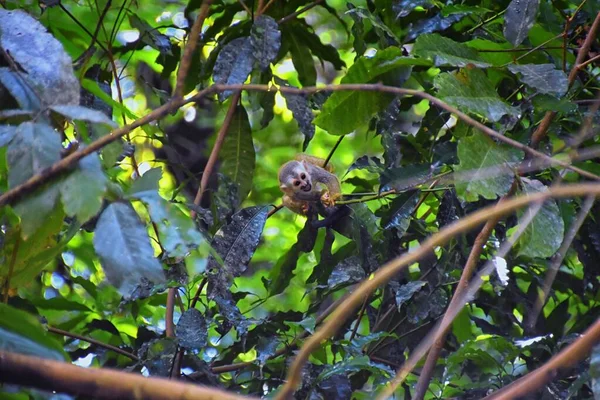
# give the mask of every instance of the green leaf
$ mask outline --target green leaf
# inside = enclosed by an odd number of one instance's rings
[[[528,33],[535,21],[539,6],[539,0],[512,0],[507,9],[504,19],[504,35],[507,40],[512,43],[515,47],[521,44],[528,35]]]
[[[8,179],[10,187],[13,188],[21,184],[37,173],[38,173],[60,160],[61,145],[59,136],[50,126],[40,123],[25,122],[17,127],[15,136],[8,146],[7,159],[9,168]],[[59,185],[54,182],[47,186],[39,189],[23,198],[14,206],[14,210],[21,219],[23,239],[27,237],[44,224],[46,218],[54,208],[59,194]]]
[[[42,24],[23,10],[10,10],[0,9],[0,25],[2,33],[0,37],[0,47],[5,50],[24,73],[29,83],[33,85],[35,91],[45,105],[62,104],[79,104],[80,92],[79,83],[73,72],[72,61],[63,48],[62,44],[51,35]]]
[[[177,323],[176,330],[176,336],[181,346],[187,349],[201,349],[206,346],[208,337],[208,331],[207,321],[200,311],[194,308],[190,308],[183,313]]]
[[[183,257],[198,246],[203,240],[202,236],[197,229],[193,220],[182,212],[176,204],[169,202],[161,197],[157,191],[138,192],[133,196],[138,198],[148,206],[150,217],[157,226],[161,245],[167,254],[171,257]]]
[[[346,66],[345,62],[340,57],[338,50],[333,46],[329,44],[326,45],[322,43],[321,38],[315,33],[310,30],[312,29],[308,24],[300,23],[304,21],[295,21],[290,23],[290,25],[294,33],[304,45],[308,47],[314,56],[318,58],[322,61],[327,61],[331,63],[336,70],[340,70]]]
[[[480,58],[494,66],[502,66],[513,62],[514,59],[511,52],[503,51],[512,49],[512,45],[510,43],[506,42],[499,43],[479,38],[477,38],[470,41],[463,43],[469,47],[479,51],[478,54]]]
[[[518,110],[504,102],[498,95],[491,82],[482,70],[478,69],[464,69],[456,73],[443,73],[438,75],[434,81],[434,85],[438,91],[438,98],[463,111],[480,115],[492,121],[497,121],[506,114],[516,116],[519,114]]]
[[[333,93],[324,104],[320,114],[315,118],[314,123],[332,135],[345,135],[368,123],[373,116],[384,109],[392,100],[394,95],[364,91],[339,91]],[[426,60],[403,57],[401,48],[396,47],[391,47],[378,51],[375,56],[370,58],[364,57],[359,58],[348,70],[348,74],[340,82],[344,84],[355,83],[373,83],[385,81],[383,75],[392,71],[398,72],[401,81],[409,77],[412,65],[432,65]]]
[[[122,104],[116,101],[108,94],[103,91],[100,87],[97,82],[86,78],[84,78],[81,82],[82,87],[103,101],[111,107],[119,111],[129,118],[132,119],[139,119],[139,117]]]
[[[0,349],[4,351],[13,352],[54,360],[65,361],[69,359],[65,353],[60,343],[48,335],[46,331],[34,316],[0,302]]]
[[[558,97],[562,97],[567,92],[568,86],[568,80],[566,74],[561,70],[555,68],[554,64],[536,64],[518,65],[512,64],[507,67],[511,72],[517,74],[518,72],[521,76],[521,81],[541,93],[548,94],[552,94]]]
[[[552,199],[544,202],[544,204],[520,237],[517,243],[518,249],[518,255],[533,258],[547,258],[552,256],[557,251],[561,244],[564,236],[564,222],[562,218],[556,201]],[[547,187],[539,181],[522,178],[524,194],[531,194],[546,191]],[[527,209],[518,211],[519,224],[526,218],[531,211],[528,207]]]
[[[306,95],[281,92],[286,102],[287,108],[291,111],[305,139],[303,145],[303,151],[305,151],[315,134],[315,127],[312,122],[314,117],[312,110],[309,105],[308,99]],[[289,86],[285,80],[276,78],[276,83],[283,86]]]
[[[238,187],[238,196],[240,203],[247,197],[252,187],[256,158],[251,129],[247,114],[244,108],[238,105],[235,111],[221,150],[220,155],[222,163],[221,167],[221,171],[233,181]]]
[[[470,64],[483,68],[491,66],[488,63],[483,61],[477,52],[469,47],[465,44],[456,42],[450,39],[437,34],[425,34],[417,38],[413,48],[413,54],[417,56],[427,58],[432,60],[435,66],[447,66],[464,67]]]
[[[82,224],[98,213],[102,205],[103,196],[106,190],[107,179],[102,169],[98,155],[93,153],[79,161],[78,167],[67,176],[60,187],[61,197],[65,212],[68,216],[76,216]]]
[[[122,203],[113,203],[104,210],[97,222],[93,243],[96,251],[101,260],[107,279],[126,298],[131,298],[138,286],[151,282],[158,284],[164,283],[165,279],[162,267],[154,256],[154,251],[152,247],[145,227],[130,204]]]
[[[498,144],[479,131],[474,131],[471,136],[460,138],[457,151],[460,162],[454,169],[458,176],[456,183],[457,195],[462,199],[470,202],[479,200],[479,196],[491,200],[503,195],[509,191],[513,181],[513,170],[506,164],[519,162],[523,156],[522,152],[511,147]],[[461,175],[462,171],[466,174]]]
[[[155,28],[154,28],[135,14],[129,14],[129,21],[132,27],[138,30],[140,34],[140,40],[144,43],[157,50],[162,54],[172,55],[171,44],[169,37],[161,33]]]
[[[289,50],[294,67],[298,74],[298,79],[303,86],[315,86],[317,76],[315,66],[312,55],[309,49],[303,42],[301,37],[295,32],[299,29],[294,29],[294,23],[288,27],[283,26],[282,31],[283,39],[289,47]]]
[[[50,108],[60,114],[61,114],[71,120],[79,120],[108,125],[112,127],[116,127],[118,126],[113,120],[106,116],[103,112],[77,105],[55,105]]]

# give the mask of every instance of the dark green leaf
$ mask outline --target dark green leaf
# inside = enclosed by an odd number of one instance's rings
[[[303,86],[315,86],[317,76],[315,66],[312,55],[308,47],[306,47],[302,39],[291,26],[286,28],[285,25],[282,29],[283,41],[285,41],[288,47],[294,67],[298,74],[298,79]]]
[[[321,112],[314,121],[316,125],[334,135],[344,135],[368,123],[371,118],[378,112],[384,109],[392,100],[393,96],[377,92],[357,91],[339,91],[333,93],[324,104]],[[430,65],[430,61],[403,57],[401,48],[391,47],[384,50],[380,50],[373,58],[361,57],[349,68],[348,72],[341,82],[345,84],[352,83],[374,83],[382,80],[382,75],[395,70],[400,70],[404,80],[410,76],[411,65]]]
[[[37,357],[62,361],[68,360],[65,354],[60,343],[53,338],[49,336],[37,319],[31,315],[2,303],[0,303],[0,349],[4,351],[20,353]]]
[[[0,83],[10,94],[16,101],[20,107],[26,110],[39,110],[41,106],[40,101],[23,74],[11,71],[8,67],[0,67]]]
[[[77,168],[68,175],[60,186],[61,199],[64,207],[65,213],[70,216],[76,216],[80,223],[84,223],[99,212],[101,208],[104,193],[106,189],[107,179],[102,170],[99,158],[94,152],[78,162]]]
[[[445,17],[440,13],[429,19],[419,21],[414,27],[412,27],[406,37],[406,41],[411,41],[416,38],[423,34],[446,30],[450,27],[455,23],[461,20],[466,14],[460,13],[453,14]]]
[[[97,223],[93,243],[96,251],[101,260],[108,281],[126,298],[131,298],[138,286],[150,282],[157,284],[163,283],[165,279],[162,267],[155,257],[146,229],[131,205],[124,203],[113,203],[104,210]]]
[[[394,199],[389,206],[389,212],[381,219],[382,228],[386,230],[393,228],[396,228],[398,237],[402,237],[407,230],[409,226],[411,218],[420,197],[420,191],[413,192],[409,192],[403,193]]]
[[[238,187],[238,198],[240,203],[247,197],[252,187],[256,158],[251,129],[247,114],[244,108],[238,105],[235,111],[220,153],[220,157],[222,162],[221,169],[225,175],[231,179]]]
[[[157,50],[162,54],[167,54],[172,55],[171,44],[169,37],[161,33],[155,28],[154,28],[135,14],[129,14],[129,21],[132,27],[138,30],[140,34],[140,40],[144,43]]]
[[[405,17],[411,13],[416,7],[431,8],[434,4],[429,0],[395,0],[392,4],[392,9],[396,17],[397,18],[401,18]]]
[[[555,68],[554,64],[538,64],[516,65],[512,64],[507,67],[512,72],[521,74],[521,81],[537,91],[546,94],[552,94],[558,97],[562,97],[567,92],[568,86],[568,82],[566,74],[561,70]]]
[[[423,287],[428,283],[424,281],[411,281],[401,286],[396,292],[395,296],[396,304],[399,310],[401,309],[402,305],[411,299],[415,293],[416,293]]]
[[[493,121],[497,121],[505,115],[511,115],[516,116],[519,114],[517,109],[509,105],[499,97],[491,82],[482,70],[478,69],[465,69],[455,73],[443,73],[437,76],[434,81],[434,85],[438,91],[438,95],[441,99],[464,112],[468,112],[478,114]]]
[[[519,162],[523,156],[521,152],[505,145],[499,145],[479,131],[475,131],[472,136],[460,138],[457,151],[460,162],[454,169],[458,176],[456,183],[456,190],[459,197],[467,201],[477,201],[481,197],[492,200],[507,193],[513,182],[513,171],[510,164]],[[466,174],[461,175],[462,171]]]
[[[380,176],[380,193],[391,190],[399,192],[409,189],[426,182],[432,177],[433,171],[429,165],[425,164],[419,165],[412,165],[404,167],[392,168],[385,169]]]
[[[315,133],[315,127],[312,122],[314,117],[312,110],[309,105],[307,95],[287,93],[282,93],[282,94],[286,101],[287,106],[292,112],[293,116],[305,138],[303,146],[303,150],[304,152],[312,139]],[[277,83],[281,85],[288,86],[286,81],[277,78]]]
[[[359,257],[353,256],[344,260],[335,266],[327,281],[327,285],[331,290],[335,290],[340,287],[347,286],[351,284],[359,282],[365,278],[365,272],[361,264]]]
[[[543,258],[551,257],[558,249],[562,242],[564,234],[564,223],[555,200],[547,200],[520,237],[517,243],[519,248],[518,255],[534,258],[536,257]],[[524,194],[531,194],[548,190],[547,187],[537,180],[530,180],[523,177],[523,188]],[[518,211],[519,221],[523,221],[531,211],[529,207],[526,211]]]

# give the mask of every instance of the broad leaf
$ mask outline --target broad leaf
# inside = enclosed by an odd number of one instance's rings
[[[6,67],[0,67],[0,83],[10,94],[16,101],[20,107],[26,110],[39,110],[41,106],[40,104],[40,100],[35,93],[23,74],[12,71]]]
[[[568,80],[566,74],[561,70],[555,68],[554,64],[536,64],[518,65],[510,64],[507,69],[516,74],[519,73],[521,76],[521,81],[537,91],[546,94],[552,94],[558,97],[562,97],[567,92],[568,86]]]
[[[140,34],[139,40],[151,47],[157,50],[162,54],[172,54],[171,43],[169,37],[161,33],[155,28],[150,25],[135,14],[129,14],[129,21],[132,27],[138,30]]]
[[[0,302],[0,350],[5,351],[18,353],[52,360],[65,361],[68,359],[60,343],[50,336],[35,317],[29,314]]]
[[[519,256],[546,258],[551,257],[558,249],[562,242],[564,234],[564,223],[555,200],[551,199],[544,202],[544,204],[520,237],[517,243]],[[530,180],[523,177],[522,181],[524,185],[523,190],[523,194],[531,194],[546,191],[547,187],[537,180]],[[525,210],[520,210],[518,213],[520,223],[527,217],[531,211],[531,206]]]
[[[324,104],[320,114],[315,119],[313,123],[334,135],[344,135],[368,123],[371,118],[378,112],[384,109],[392,100],[393,96],[383,93],[363,91],[339,91],[333,93]],[[390,47],[384,50],[380,50],[373,58],[362,57],[355,62],[342,80],[342,84],[357,83],[374,83],[384,80],[382,75],[395,70],[399,76],[398,80],[402,82],[409,77],[412,65],[430,65],[430,61],[403,57],[402,50],[396,47]]]
[[[394,0],[392,4],[392,9],[397,19],[398,18],[402,18],[408,16],[416,7],[430,8],[433,6],[433,2],[430,0]]]
[[[443,73],[437,76],[434,81],[434,85],[438,91],[438,96],[444,101],[464,112],[468,112],[478,114],[492,121],[497,121],[505,115],[509,115],[518,116],[518,110],[504,102],[499,96],[490,81],[482,70],[478,69],[471,69],[467,68],[455,73]]]
[[[9,144],[7,152],[7,160],[9,168],[8,181],[11,188],[18,186],[33,176],[60,160],[60,153],[62,148],[59,135],[50,126],[40,123],[27,122],[18,126],[14,138]],[[59,194],[59,187],[57,183],[39,189],[20,200],[14,207],[15,211],[21,219],[23,237],[27,238],[45,222],[45,218],[50,214],[54,207]]]
[[[256,156],[252,137],[252,133],[247,113],[242,106],[237,106],[230,125],[224,140],[220,155],[222,163],[220,170],[238,186],[238,198],[240,203],[245,199],[252,188],[253,178],[256,161],[255,160]]]
[[[479,131],[474,131],[471,136],[460,138],[457,151],[460,162],[454,169],[457,176],[455,183],[457,194],[461,199],[468,201],[478,201],[480,196],[486,199],[492,200],[507,193],[510,189],[513,182],[513,167],[509,164],[519,162],[523,156],[522,152],[508,146],[498,144]]]
[[[528,34],[535,21],[539,6],[539,0],[512,0],[507,9],[504,19],[504,35],[507,40],[512,43],[515,47],[521,44]]]
[[[477,52],[463,43],[459,43],[438,34],[426,34],[418,37],[413,48],[413,54],[417,56],[427,58],[432,60],[435,66],[447,66],[464,67],[470,64],[483,68],[491,66],[488,63],[483,61]]]
[[[132,298],[135,290],[141,285],[146,285],[150,282],[157,284],[163,283],[165,279],[162,266],[154,256],[154,251],[152,247],[145,227],[132,207],[126,203],[113,203],[104,210],[97,223],[93,243],[96,251],[101,260],[108,281],[126,298]]]
[[[386,229],[396,228],[398,237],[402,237],[409,227],[411,217],[420,198],[420,191],[403,193],[393,200],[389,206],[389,211],[382,217],[381,224],[383,229],[388,230]]]
[[[313,58],[311,53],[308,47],[306,47],[301,36],[296,32],[305,28],[294,26],[297,24],[289,24],[291,25],[282,27],[282,33],[284,42],[287,44],[294,67],[298,74],[298,79],[303,86],[315,86],[317,75]]]
[[[312,139],[315,133],[315,127],[312,122],[314,117],[312,110],[309,105],[308,99],[306,95],[281,92],[286,101],[287,106],[292,112],[293,116],[305,138],[303,145],[303,150],[304,152]],[[277,83],[288,86],[286,81],[280,80],[278,78]]]
[[[103,196],[106,189],[107,179],[102,169],[99,158],[96,153],[92,153],[78,162],[77,168],[68,175],[60,186],[61,197],[65,213],[70,216],[76,216],[80,223],[84,223],[98,212],[102,205]]]
[[[55,105],[50,108],[60,114],[61,114],[71,120],[79,120],[108,125],[112,127],[116,127],[118,125],[104,113],[100,111],[77,105]]]
[[[20,68],[24,71],[29,83],[33,85],[45,105],[62,104],[79,104],[79,83],[73,73],[72,61],[63,48],[60,42],[47,32],[46,28],[30,15],[21,10],[8,11],[0,8],[0,45],[11,57]]]
[[[11,125],[0,125],[0,147],[4,147],[5,146],[12,140],[16,133],[16,127]]]

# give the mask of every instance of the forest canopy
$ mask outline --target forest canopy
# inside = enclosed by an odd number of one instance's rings
[[[8,399],[140,398],[409,399],[591,399],[600,397],[600,205],[595,201],[600,192],[600,1],[526,0],[499,1],[369,0],[224,0],[138,1],[4,0],[0,6],[0,397]]]

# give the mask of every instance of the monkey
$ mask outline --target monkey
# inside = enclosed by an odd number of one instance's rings
[[[341,196],[340,183],[336,175],[333,174],[333,169],[330,165],[323,167],[325,160],[304,154],[298,154],[295,160],[286,163],[280,167],[278,175],[280,183],[280,188],[284,194],[283,199],[283,205],[298,214],[306,216],[309,211],[311,203],[315,203],[319,201],[326,207],[332,207]]]

